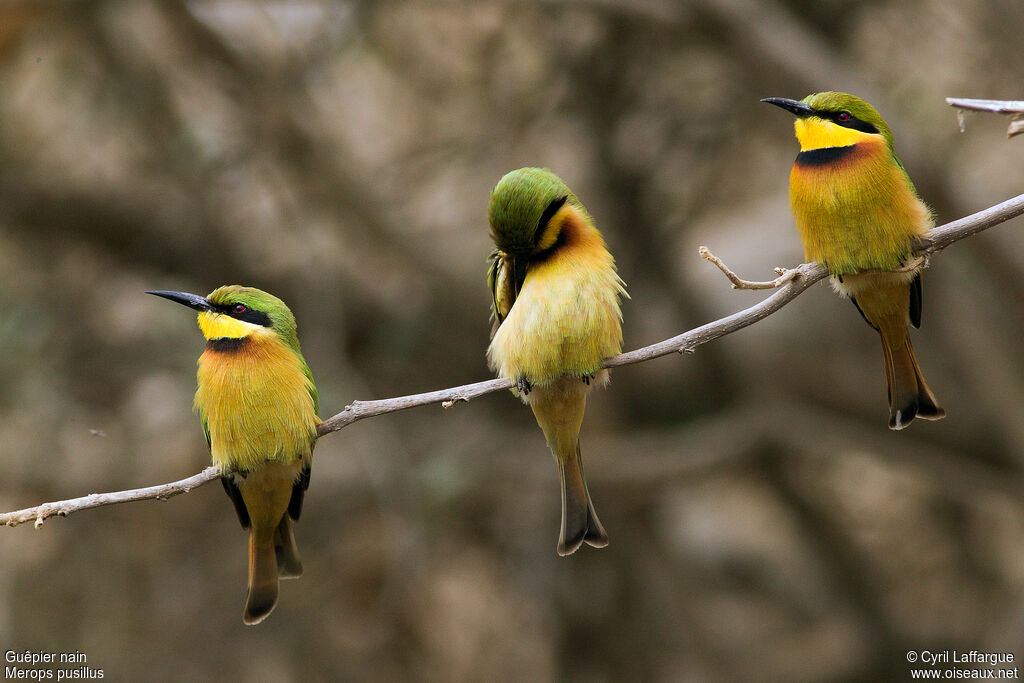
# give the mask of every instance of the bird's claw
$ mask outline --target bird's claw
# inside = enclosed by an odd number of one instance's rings
[[[519,377],[516,384],[518,391],[524,395],[528,395],[532,389],[532,384],[524,377]]]

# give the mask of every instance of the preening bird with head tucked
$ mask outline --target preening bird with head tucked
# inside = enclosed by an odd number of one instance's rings
[[[861,98],[842,92],[819,92],[799,101],[782,98],[763,99],[796,115],[795,132],[801,147],[790,175],[790,204],[807,258],[827,266],[836,290],[851,299],[869,325],[880,333],[889,399],[889,428],[898,430],[906,427],[917,417],[936,421],[945,415],[924,379],[910,341],[908,325],[920,326],[922,299],[920,263],[914,261],[913,248],[933,226],[932,214],[919,196],[895,152],[893,134],[875,108]]]
[[[198,324],[207,341],[198,363],[198,388],[194,401],[214,463],[221,468],[223,486],[233,503],[240,522],[249,533],[248,595],[242,621],[252,626],[268,616],[277,604],[280,578],[297,578],[302,571],[291,523],[299,518],[309,480],[318,422],[318,397],[313,377],[301,353],[293,315],[281,299],[258,289],[233,285],[218,288],[206,297],[183,292],[159,290],[147,292],[198,310]]]
[[[562,492],[562,518],[557,550],[560,555],[572,554],[584,542],[596,548],[608,545],[608,537],[597,516],[586,483],[578,440],[589,390],[608,383],[608,370],[602,368],[603,360],[620,353],[622,344],[620,298],[627,294],[604,241],[583,205],[558,176],[544,168],[523,168],[506,174],[492,191],[488,211],[491,234],[497,249],[491,254],[488,281],[492,295],[492,338],[487,353],[489,365],[500,377],[515,381],[520,398],[531,407],[558,466]]]

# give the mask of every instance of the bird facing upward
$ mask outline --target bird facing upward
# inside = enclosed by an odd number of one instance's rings
[[[820,92],[799,101],[782,98],[763,99],[796,115],[795,132],[801,147],[790,175],[790,204],[807,258],[827,266],[836,290],[851,299],[868,324],[880,333],[888,389],[891,429],[901,430],[917,417],[936,421],[946,415],[923,378],[910,340],[908,325],[921,326],[921,262],[915,262],[913,250],[933,225],[931,212],[920,198],[896,154],[891,130],[872,105],[857,96],[838,92]]]
[[[580,452],[579,435],[589,389],[608,384],[608,371],[602,368],[603,360],[619,353],[622,345],[620,297],[627,295],[605,243],[582,204],[559,177],[547,169],[523,168],[506,174],[491,192],[488,214],[492,237],[497,248],[491,256],[488,283],[492,292],[492,339],[487,352],[490,367],[502,377],[516,382],[519,395],[532,409],[559,468],[562,492],[562,518],[557,550],[560,555],[572,554],[584,542],[594,547],[606,547],[609,539],[597,516],[586,485]]]
[[[181,292],[163,290],[147,292],[198,310],[198,323],[207,345],[198,362],[198,388],[194,401],[214,463],[222,469],[221,480],[243,527],[249,531],[248,593],[243,619],[247,625],[257,624],[268,616],[278,602],[278,578],[297,578],[303,572],[290,522],[299,519],[305,491],[309,483],[313,450],[317,435],[318,396],[313,377],[300,351],[294,316],[279,298],[258,289],[233,285],[218,288],[207,297]]]

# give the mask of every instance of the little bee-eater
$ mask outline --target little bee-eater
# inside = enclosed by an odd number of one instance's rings
[[[761,100],[780,107],[796,115],[795,132],[801,147],[790,175],[790,204],[807,258],[827,266],[835,289],[850,298],[868,324],[880,333],[888,389],[891,430],[903,429],[916,417],[937,421],[946,415],[927,385],[919,367],[910,341],[908,323],[920,327],[922,298],[919,262],[915,263],[913,249],[933,225],[931,212],[920,198],[896,154],[891,129],[871,105],[857,96],[838,92],[821,92],[797,101],[778,97]]]
[[[557,550],[560,555],[572,554],[584,542],[594,547],[606,547],[609,539],[597,516],[586,485],[580,451],[579,436],[589,389],[607,384],[609,376],[601,361],[619,353],[622,345],[620,297],[627,295],[611,256],[585,208],[562,180],[548,169],[524,168],[506,174],[491,192],[488,212],[491,234],[497,248],[491,256],[488,280],[492,295],[494,329],[487,353],[490,366],[499,376],[516,382],[519,395],[532,409],[559,468],[562,493],[562,518]]]
[[[198,388],[194,401],[214,463],[222,469],[221,480],[243,527],[249,531],[248,596],[242,620],[248,625],[257,624],[268,616],[278,601],[278,578],[296,578],[303,572],[290,522],[299,519],[305,491],[309,484],[313,450],[317,435],[318,396],[313,378],[300,350],[293,314],[279,298],[258,289],[233,285],[218,288],[206,297],[175,291],[148,291],[199,311],[198,324],[206,340],[206,347],[198,361]]]

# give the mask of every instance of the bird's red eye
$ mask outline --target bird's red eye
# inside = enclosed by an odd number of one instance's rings
[[[838,113],[837,118],[838,122],[846,122],[850,121],[851,117],[850,112],[843,111]]]
[[[233,306],[233,311],[238,314],[244,313],[248,309],[244,304],[238,303]]]

